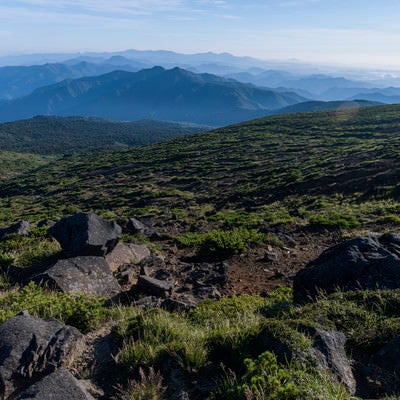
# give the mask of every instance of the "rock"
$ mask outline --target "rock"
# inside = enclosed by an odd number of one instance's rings
[[[341,332],[333,331],[327,331],[316,329],[314,334],[312,347],[310,348],[308,352],[311,357],[317,361],[317,365],[324,370],[329,369],[337,379],[337,381],[343,383],[347,389],[351,394],[355,394],[356,390],[356,381],[354,377],[350,363],[346,355],[345,349],[346,339],[345,335]]]
[[[43,273],[33,278],[37,282],[54,287],[63,292],[76,293],[80,292],[92,296],[97,296],[109,298],[117,294],[122,290],[112,273],[108,264],[103,257],[91,257],[78,257],[60,260],[53,266]]]
[[[115,247],[110,253],[106,255],[106,259],[112,271],[114,272],[124,265],[138,263],[150,255],[150,251],[147,246],[143,244],[139,245],[133,244],[128,244],[118,243]]]
[[[221,294],[215,286],[211,285],[209,286],[199,286],[194,288],[193,291],[193,295],[199,299],[219,299],[222,297]]]
[[[61,369],[45,377],[19,394],[16,398],[16,400],[23,400],[27,399],[40,400],[94,400],[94,398],[88,393],[83,385],[67,370]]]
[[[120,267],[116,276],[119,282],[124,285],[129,284],[136,284],[137,282],[137,278],[139,275],[139,271],[138,269],[128,265],[127,265]]]
[[[82,336],[76,328],[64,325],[54,319],[44,320],[30,316],[26,311],[19,314],[0,325],[0,398],[7,398],[15,391],[29,385],[39,378],[54,371],[58,368],[67,365],[72,361],[79,350],[82,340]]]
[[[155,235],[155,231],[153,230],[147,225],[138,219],[139,218],[132,217],[128,219],[127,229],[133,234],[135,234],[140,233],[150,237]]]
[[[159,256],[155,254],[151,254],[151,255],[143,259],[140,264],[141,269],[141,273],[142,275],[151,276],[158,270],[162,269],[163,271],[166,267],[166,264],[163,257]]]
[[[263,260],[266,262],[274,262],[278,260],[278,255],[276,253],[268,251],[266,251]]]
[[[122,231],[120,226],[115,222],[107,221],[103,219],[95,214],[83,213],[81,212],[69,217],[63,218],[49,229],[49,234],[53,236],[60,244],[64,252],[68,257],[83,256],[104,256],[112,251],[119,241]]]
[[[323,252],[320,257],[308,264],[305,269],[298,272],[294,279],[294,300],[300,302],[316,298],[320,292],[329,294],[339,289],[346,291],[351,290],[361,290],[392,289],[400,287],[400,236],[393,234],[386,234],[380,237],[359,237],[346,241]]]
[[[185,267],[184,270],[188,272],[188,276],[187,281],[197,286],[201,286],[218,285],[222,286],[225,285],[228,279],[228,272],[229,266],[226,262],[222,262],[214,265],[206,263],[194,264],[191,268]]]
[[[400,369],[400,335],[394,339],[380,349],[373,357],[373,362],[382,368],[390,371],[398,373]]]
[[[142,275],[140,275],[138,279],[137,286],[138,290],[142,291],[144,293],[149,295],[153,295],[159,297],[167,297],[171,294],[173,289],[173,285],[165,281],[162,281],[157,279]]]
[[[30,230],[30,225],[28,221],[21,221],[17,223],[12,225],[7,228],[3,229],[0,230],[0,240],[11,234],[15,234],[23,236],[27,236],[29,234]]]
[[[175,299],[167,298],[162,301],[161,306],[164,309],[171,312],[184,312],[189,310],[195,306],[192,303],[180,301]]]
[[[56,223],[55,221],[47,219],[43,219],[45,220],[42,220],[37,223],[37,227],[41,227],[45,226],[50,227],[54,226]]]

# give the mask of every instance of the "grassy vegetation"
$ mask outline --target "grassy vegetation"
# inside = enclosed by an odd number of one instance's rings
[[[185,314],[171,314],[163,310],[138,311],[135,316],[118,324],[115,329],[122,343],[118,364],[130,374],[139,377],[141,371],[161,371],[165,362],[171,359],[193,385],[205,374],[212,374],[217,383],[213,391],[213,399],[349,399],[353,398],[341,384],[336,383],[326,370],[317,369],[311,360],[305,356],[312,343],[309,333],[311,328],[344,331],[348,339],[347,351],[349,355],[363,350],[372,354],[400,333],[400,316],[399,312],[400,290],[337,293],[311,304],[299,306],[292,302],[290,289],[281,288],[264,297],[245,295],[200,303],[197,308]],[[274,351],[278,350],[265,345],[264,337],[270,337],[288,349],[288,354],[292,354],[292,359],[278,359]],[[135,385],[147,383],[138,377]],[[153,388],[155,382],[147,382]]]
[[[19,153],[1,150],[0,151],[0,179],[9,178],[27,171],[35,169],[48,163],[49,161],[54,159],[54,157],[47,157],[26,153]]]
[[[115,216],[132,214],[151,215],[164,222],[176,216],[182,224],[211,225],[223,230],[240,227],[252,230],[266,223],[270,225],[286,223],[315,224],[350,229],[391,218],[399,212],[399,184],[400,106],[383,106],[369,108],[278,116],[247,122],[200,135],[186,136],[138,149],[131,149],[84,155],[65,156],[56,162],[0,184],[0,226],[20,217],[35,219],[46,217],[56,218],[77,209],[92,210],[103,214],[113,210]]]

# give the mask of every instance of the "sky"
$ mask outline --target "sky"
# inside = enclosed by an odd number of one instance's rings
[[[117,51],[129,49],[150,50],[170,50],[184,53],[213,52],[227,52],[241,56],[248,56],[269,60],[281,60],[296,59],[304,62],[353,66],[397,68],[400,64],[400,0],[185,0],[0,0],[0,55],[23,53],[50,52]]]

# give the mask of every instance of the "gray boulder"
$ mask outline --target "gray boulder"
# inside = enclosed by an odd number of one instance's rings
[[[353,395],[356,391],[356,381],[353,374],[351,366],[345,351],[346,337],[342,332],[332,331],[327,331],[316,329],[313,339],[313,345],[309,350],[309,354],[317,363],[319,367],[325,370],[330,370],[336,378],[337,381],[344,384],[349,392]]]
[[[152,229],[146,224],[137,218],[133,217],[130,217],[127,224],[127,228],[131,233],[135,234],[140,233],[150,237],[152,236],[156,236],[156,232]]]
[[[76,293],[80,292],[92,296],[98,296],[108,298],[112,297],[120,292],[121,288],[114,277],[106,260],[102,257],[76,257],[74,258],[60,260],[53,266],[43,273],[33,278],[36,282],[53,287],[63,292]]]
[[[141,262],[145,258],[150,256],[150,251],[146,245],[142,244],[128,244],[118,243],[115,247],[110,253],[106,255],[106,260],[110,267],[113,272],[117,271],[121,266],[129,264],[133,264]]]
[[[21,221],[17,223],[12,225],[7,228],[3,229],[0,230],[0,240],[7,236],[11,234],[17,234],[22,236],[26,236],[29,234],[30,230],[30,225],[28,221]]]
[[[174,286],[166,281],[162,281],[157,279],[142,275],[139,275],[137,283],[137,289],[142,292],[148,295],[153,295],[157,297],[167,297],[171,295]]]
[[[64,325],[54,319],[44,320],[30,316],[27,312],[23,312],[0,325],[0,398],[7,398],[17,390],[28,386],[43,376],[48,374],[63,366],[68,365],[73,359],[78,351],[82,342],[82,336],[76,328]]]
[[[395,234],[386,234],[379,237],[359,237],[346,241],[323,252],[320,257],[308,264],[305,269],[298,272],[294,279],[294,297],[296,301],[303,301],[316,298],[320,292],[331,293],[339,289],[344,290],[360,290],[392,289],[400,287],[400,236]]]
[[[121,236],[122,229],[115,221],[107,221],[95,214],[85,213],[81,212],[69,217],[63,218],[49,229],[49,234],[55,238],[60,244],[64,252],[68,257],[83,256],[103,256],[112,251],[117,244]]]
[[[16,400],[23,400],[27,399],[34,400],[93,400],[95,399],[88,393],[83,385],[67,370],[62,369],[52,373],[19,394],[16,398]]]

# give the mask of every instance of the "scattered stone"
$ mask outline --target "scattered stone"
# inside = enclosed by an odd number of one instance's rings
[[[165,281],[163,281],[143,275],[139,275],[137,285],[138,290],[142,291],[144,293],[149,295],[153,295],[159,297],[167,297],[171,295],[173,289],[173,285]]]
[[[120,267],[116,276],[118,280],[120,283],[125,285],[130,284],[136,284],[137,282],[137,277],[139,276],[139,272],[138,268],[133,267],[129,265],[125,265],[121,267]]]
[[[161,307],[170,312],[185,312],[189,310],[195,306],[192,303],[180,301],[175,299],[167,298],[167,299],[162,300]]]
[[[112,251],[119,241],[122,231],[120,226],[115,221],[107,221],[95,214],[92,214],[80,212],[72,216],[63,218],[49,229],[49,234],[53,236],[60,244],[64,252],[68,257],[83,256],[104,256]]]
[[[209,285],[211,286],[199,286],[193,289],[193,293],[197,298],[202,299],[219,299],[222,297],[221,294],[215,286]]]
[[[40,400],[95,400],[86,390],[83,384],[79,381],[67,370],[62,369],[52,373],[19,394],[16,398],[16,400],[23,400],[27,399]]]
[[[0,240],[11,234],[15,234],[23,236],[27,236],[29,234],[30,230],[30,225],[28,221],[21,221],[17,223],[12,225],[7,228],[3,229],[0,230]]]
[[[134,302],[134,305],[138,307],[150,308],[159,307],[160,305],[160,300],[158,297],[152,296],[147,296],[139,299]]]
[[[92,296],[97,296],[109,298],[119,293],[122,289],[114,277],[106,260],[102,257],[91,257],[78,257],[60,260],[53,266],[43,273],[33,278],[37,282],[54,287],[63,292],[76,293],[80,292]]]
[[[350,363],[346,355],[345,349],[346,339],[345,335],[341,332],[333,331],[327,331],[316,329],[313,339],[313,344],[309,351],[309,355],[316,360],[318,365],[324,370],[329,369],[339,382],[343,383],[351,394],[355,394],[356,390],[356,381],[354,377]]]
[[[263,260],[266,262],[274,262],[278,261],[278,257],[277,253],[270,251],[266,251]]]
[[[28,386],[42,376],[50,373],[61,367],[69,364],[79,351],[79,346],[82,342],[82,336],[76,328],[64,325],[54,319],[45,320],[33,317],[26,312],[22,312],[0,325],[0,398],[7,398],[17,390]]]
[[[140,233],[150,237],[155,235],[156,234],[154,230],[153,230],[147,225],[145,223],[134,217],[130,217],[127,225],[127,229],[133,234],[135,234]]]
[[[395,234],[386,234],[380,237],[359,237],[346,241],[323,252],[320,257],[308,264],[305,269],[298,272],[294,280],[294,297],[296,301],[305,301],[316,298],[320,292],[331,293],[339,289],[346,291],[351,290],[363,290],[392,289],[400,287],[400,236]]]
[[[141,275],[152,276],[153,276],[156,271],[162,269],[163,271],[166,267],[166,264],[164,258],[160,256],[155,254],[151,254],[151,255],[143,259],[140,264],[141,270]]]
[[[106,260],[110,267],[113,272],[117,271],[123,265],[139,263],[141,261],[145,258],[150,256],[150,251],[146,245],[140,244],[142,245],[128,244],[118,243],[115,247],[110,253],[106,255]]]

